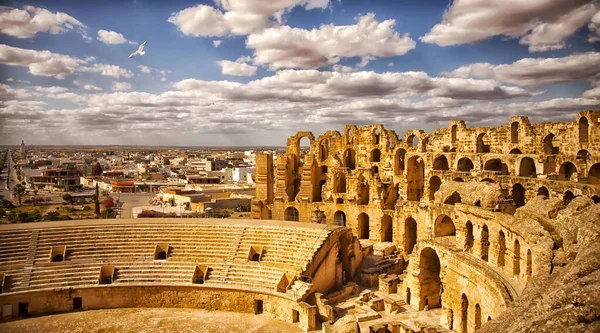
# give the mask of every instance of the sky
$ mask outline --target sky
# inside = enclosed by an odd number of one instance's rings
[[[4,1],[0,11],[0,145],[26,144],[45,145],[281,146],[298,131],[311,131],[317,136],[328,130],[342,131],[345,124],[382,124],[402,137],[407,130],[420,129],[429,132],[456,119],[464,120],[469,127],[505,125],[512,115],[529,116],[531,122],[574,121],[577,111],[600,108],[600,1],[596,0],[355,0],[225,0],[203,1]],[[145,54],[128,58],[146,40]]]

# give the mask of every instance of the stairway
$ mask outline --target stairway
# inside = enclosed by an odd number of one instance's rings
[[[23,282],[24,286],[30,286],[31,277],[33,268],[36,251],[38,242],[39,234],[39,230],[32,230],[31,238],[27,254],[27,260],[25,264],[24,270],[25,270],[24,278]]]

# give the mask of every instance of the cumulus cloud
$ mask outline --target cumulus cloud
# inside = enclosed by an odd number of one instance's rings
[[[591,20],[600,7],[594,0],[551,0],[517,1],[462,0],[453,2],[444,15],[442,22],[434,26],[429,33],[421,37],[422,42],[433,43],[443,46],[479,42],[495,36],[503,35],[512,38],[520,38],[520,43],[529,46],[529,52],[537,52],[565,48],[565,40]]]
[[[131,84],[130,84],[126,82],[113,82],[112,89],[114,91],[127,91],[131,89],[132,88]]]
[[[213,44],[215,48],[218,48],[222,42],[221,40],[213,40]]]
[[[222,74],[228,75],[239,76],[254,76],[257,71],[257,67],[249,65],[245,62],[249,60],[243,56],[234,62],[226,60],[216,61],[222,69]]]
[[[148,67],[144,65],[138,65],[137,67],[139,68],[141,72],[146,73],[151,73],[151,69]]]
[[[550,84],[554,84],[584,80],[594,80],[600,79],[600,52],[585,52],[587,53],[574,54],[560,58],[523,58],[511,64],[504,64],[495,66],[488,63],[477,63],[463,66],[449,73],[442,73],[448,76],[462,78],[474,77],[486,79],[494,79],[500,81],[522,86],[540,86]]]
[[[53,13],[43,8],[39,8],[31,6],[26,6],[22,9],[5,7],[0,8],[0,33],[23,39],[33,37],[38,33],[43,32],[47,32],[51,34],[58,34],[77,29],[80,33],[85,34],[85,25],[76,19],[66,13],[60,12]]]
[[[90,90],[89,91],[93,90],[98,91],[102,91],[103,89],[99,87],[98,87],[90,84],[86,84],[82,87],[86,90]]]
[[[99,30],[97,34],[97,40],[101,41],[107,44],[122,44],[127,42],[130,44],[138,44],[135,42],[129,41],[120,33],[114,31],[100,30]]]
[[[99,73],[104,76],[107,76],[119,79],[122,77],[129,78],[133,77],[133,73],[129,70],[120,67],[116,65],[100,64],[94,64],[91,66],[85,66],[80,68],[80,71],[87,72],[95,72]]]
[[[30,95],[26,89],[14,88],[8,85],[4,84],[0,84],[0,100],[14,99],[18,99],[23,98],[31,96]]]
[[[42,51],[25,49],[18,48],[6,45],[0,44],[0,64],[15,66],[19,66],[28,67],[31,74],[40,76],[55,77],[59,79],[63,79],[68,75],[74,72],[85,61],[65,55],[53,53],[46,50]]]
[[[268,64],[271,69],[288,68],[317,68],[339,62],[340,58],[361,57],[363,66],[370,60],[377,57],[389,57],[402,55],[415,48],[416,43],[407,34],[401,35],[394,30],[395,20],[391,19],[379,22],[375,18],[373,13],[359,17],[356,24],[347,26],[323,25],[317,29],[308,30],[283,26],[267,29],[260,33],[249,35],[246,43],[248,48],[254,49],[254,63],[259,64]]]
[[[593,17],[591,21],[588,25],[588,29],[590,30],[590,34],[588,40],[591,43],[599,42],[600,40],[600,11],[598,11]]]

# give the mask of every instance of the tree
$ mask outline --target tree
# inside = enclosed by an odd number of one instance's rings
[[[25,192],[25,188],[22,184],[18,184],[13,187],[13,194],[18,200],[20,206],[22,202],[22,197]]]
[[[94,213],[97,215],[101,214],[100,213],[99,195],[99,186],[100,185],[96,184],[96,191],[94,200],[95,204],[95,208]]]
[[[72,195],[68,194],[70,193],[66,193],[62,195],[62,199],[67,203],[71,203],[73,200]]]
[[[92,170],[92,176],[101,176],[103,172],[103,170],[99,162],[97,162],[94,166]]]
[[[113,198],[109,196],[104,199],[103,204],[104,205],[106,209],[110,209],[115,206],[115,203]]]

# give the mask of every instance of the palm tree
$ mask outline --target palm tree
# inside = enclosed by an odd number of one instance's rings
[[[21,200],[22,196],[25,192],[25,186],[22,184],[18,184],[13,187],[13,196],[17,197],[19,204],[20,206],[21,204]]]

